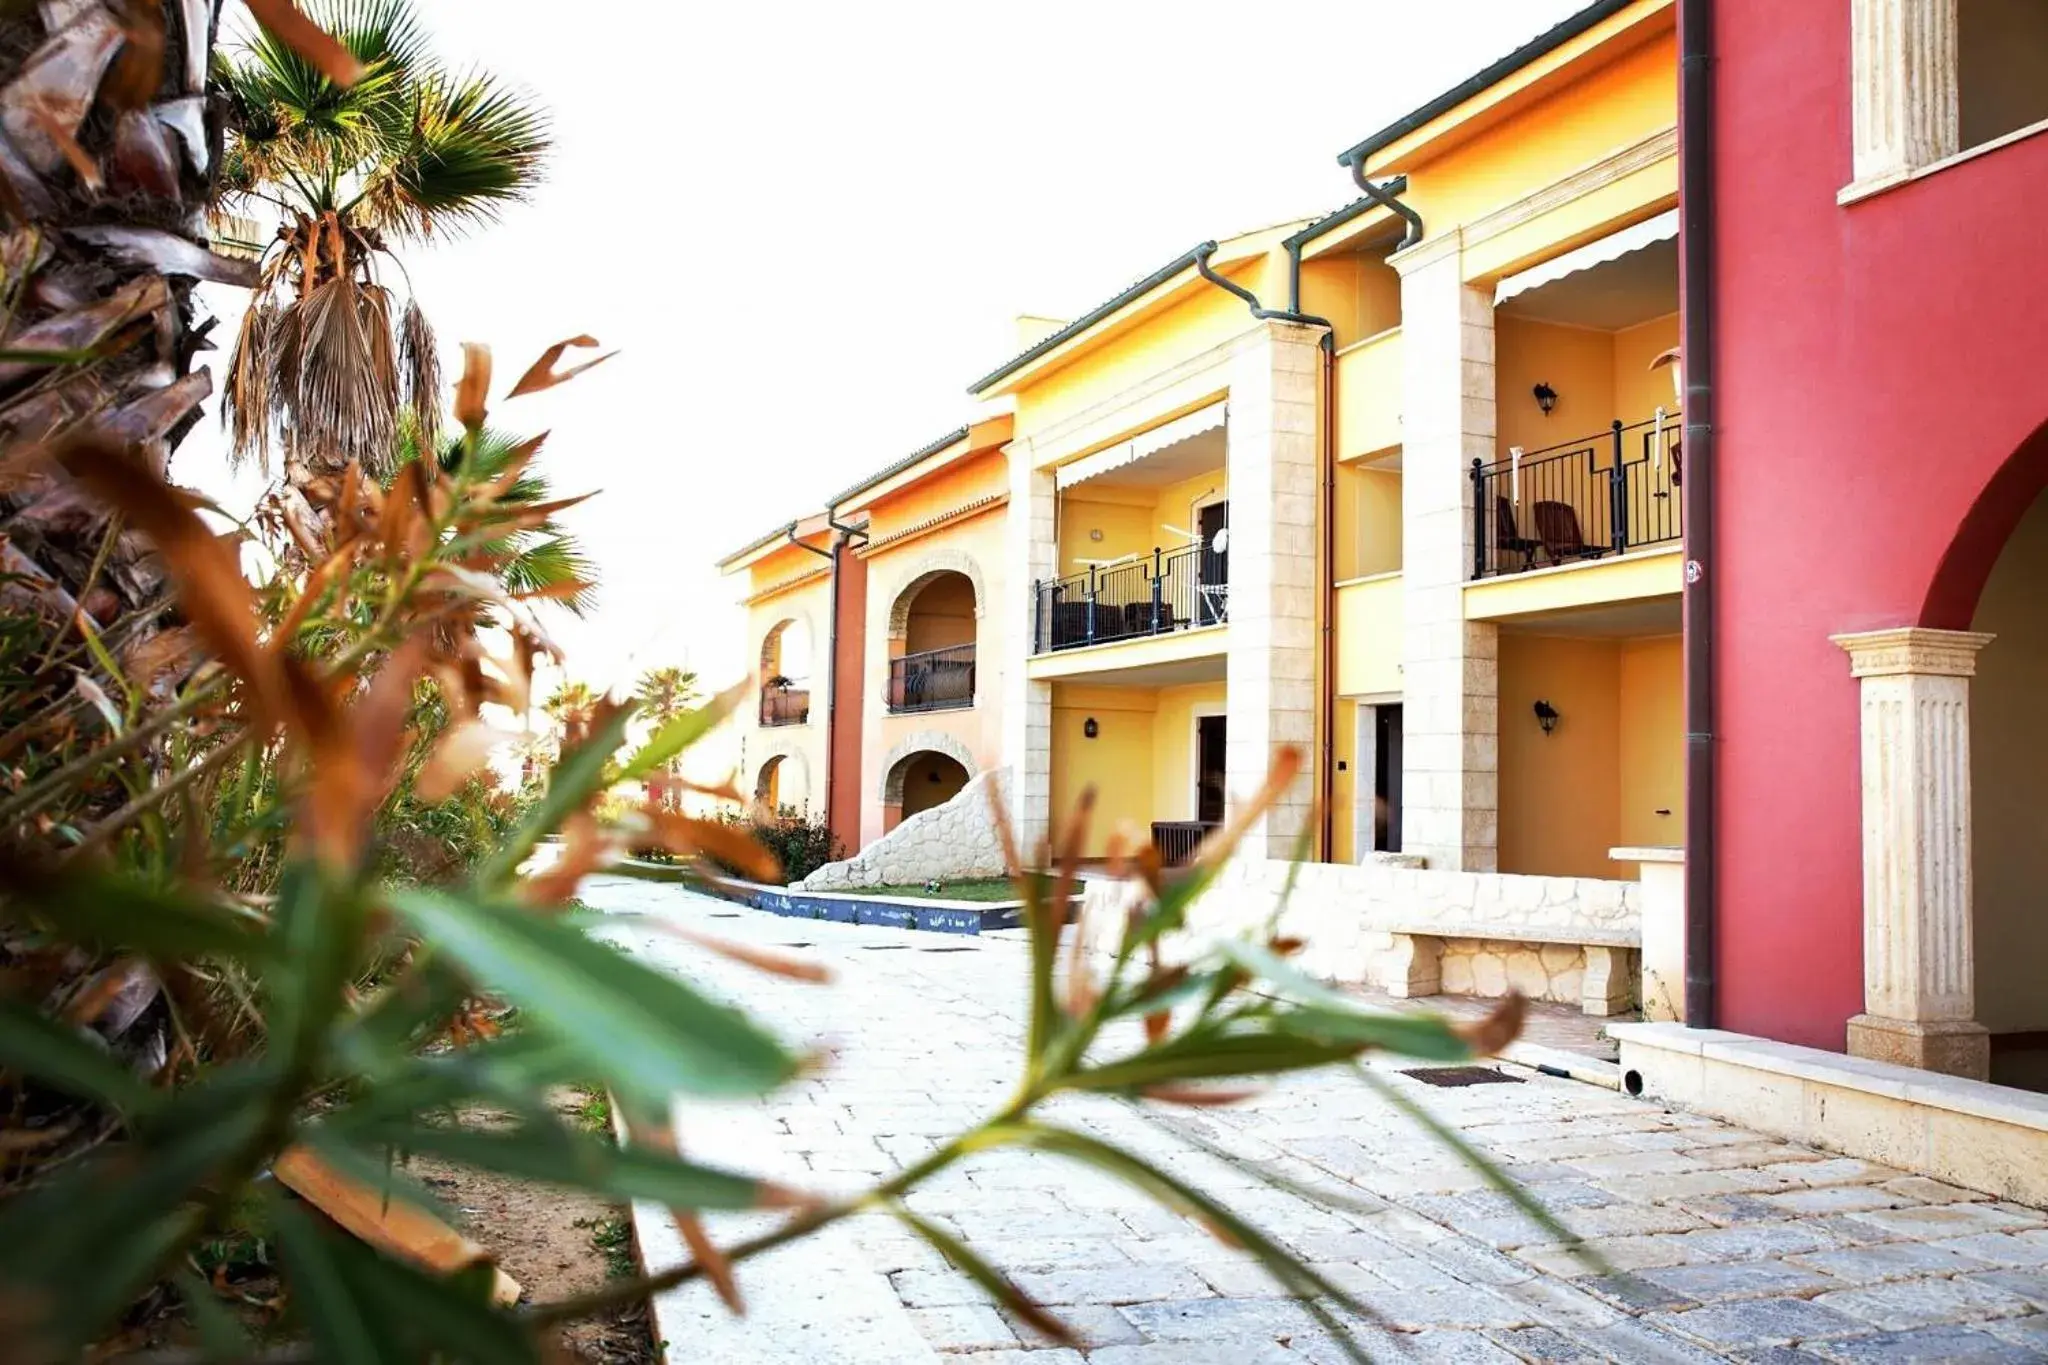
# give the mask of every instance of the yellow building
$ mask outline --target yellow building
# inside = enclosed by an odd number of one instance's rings
[[[1682,842],[1677,261],[1676,48],[1674,0],[1601,0],[1340,156],[1356,197],[1335,212],[1195,245],[1072,322],[1025,318],[1020,352],[970,385],[978,419],[834,498],[817,524],[841,543],[839,624],[860,649],[842,666],[838,725],[859,725],[859,745],[832,743],[834,787],[855,768],[861,844],[997,767],[1024,837],[1036,838],[1090,786],[1097,792],[1096,858],[1118,837],[1180,860],[1289,745],[1307,754],[1307,774],[1248,834],[1248,866],[1293,855],[1437,880],[1319,884],[1404,965],[1362,973],[1412,990],[1487,964],[1492,940],[1519,941],[1547,964],[1534,992],[1616,1001],[1615,962],[1638,944],[1639,895],[1610,850]],[[750,630],[764,646],[780,621],[830,611],[830,566],[784,534],[726,562],[747,579]],[[1433,903],[1430,924],[1404,926],[1397,897]]]

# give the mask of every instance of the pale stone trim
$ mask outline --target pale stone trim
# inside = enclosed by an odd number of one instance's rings
[[[921,752],[934,752],[942,754],[961,764],[971,780],[978,775],[979,767],[970,749],[956,737],[939,731],[918,731],[904,738],[891,747],[881,764],[880,797],[884,805],[900,805],[902,800],[903,775],[901,769],[906,760]]]
[[[1853,175],[1857,185],[1892,182],[1957,153],[1960,140],[1957,20],[1957,0],[1851,0]]]
[[[1852,1054],[1984,1079],[1989,1069],[1988,1033],[1974,1018],[1969,688],[1976,653],[1993,637],[1980,633],[1908,627],[1831,637],[1851,656],[1852,672],[1860,681],[1865,1011],[1848,1023],[1848,1045]]]
[[[1606,187],[1630,175],[1677,156],[1678,134],[1675,124],[1617,150],[1463,226],[1464,243],[1469,246],[1478,245]]]
[[[806,571],[800,575],[771,584],[742,599],[742,605],[753,606],[790,591],[816,583],[829,577],[831,571],[829,567]]]
[[[1869,181],[1856,181],[1838,191],[1837,203],[1846,206],[1966,163],[2016,143],[2048,132],[2048,118],[1968,148],[1930,164],[1918,167],[1908,172],[1889,175]]]
[[[987,605],[985,579],[977,560],[962,549],[947,547],[928,552],[894,577],[888,599],[891,603],[887,634],[891,641],[905,637],[911,603],[917,593],[933,579],[944,573],[958,573],[971,581],[974,597],[974,613],[977,623],[984,617]]]
[[[1696,1029],[1675,1023],[1609,1024],[1608,1030],[1620,1043],[1624,1084],[1652,1099],[1704,1113],[1765,1133],[1930,1176],[1972,1189],[2036,1206],[2048,1204],[2048,1096],[1948,1075],[1723,1031]]]
[[[1032,466],[1060,463],[1156,425],[1161,415],[1141,412],[1145,404],[1183,384],[1209,374],[1221,375],[1239,353],[1264,343],[1270,324],[1255,322],[1244,331],[1160,371],[1091,406],[1013,441],[1012,447],[1021,446]],[[1219,382],[1213,392],[1184,410],[1191,410],[1224,395],[1228,386]]]

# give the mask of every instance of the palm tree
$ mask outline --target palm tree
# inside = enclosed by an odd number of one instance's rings
[[[697,703],[701,696],[696,672],[676,665],[653,667],[642,673],[636,685],[635,695],[641,705],[641,710],[657,728]],[[669,760],[651,786],[653,799],[665,808],[676,808],[682,793],[676,781],[680,774],[680,756]]]
[[[559,684],[543,703],[543,712],[558,726],[565,744],[574,742],[586,731],[600,699],[599,694],[588,684],[580,681],[566,680]]]
[[[545,113],[486,74],[454,74],[431,57],[411,0],[317,0],[306,8],[364,67],[363,77],[346,89],[268,33],[255,33],[215,66],[235,113],[222,176],[229,203],[265,204],[283,219],[268,247],[228,365],[223,404],[234,459],[267,462],[273,438],[281,441],[288,476],[300,480],[357,461],[374,474],[390,472],[404,409],[430,444],[439,431],[440,380],[433,330],[411,296],[400,309],[379,271],[398,246],[426,242],[492,221],[506,204],[523,199],[537,181],[548,142]]]
[[[537,525],[523,528],[478,547],[480,553],[501,560],[496,573],[516,596],[549,598],[581,617],[595,605],[598,568],[577,539],[549,515]],[[550,480],[533,469],[533,458],[543,438],[518,438],[487,428],[479,434],[472,458],[480,478],[499,479],[511,472],[514,480],[499,501],[536,509],[554,506]],[[421,445],[417,426],[409,420],[402,422],[395,468],[401,468],[417,457]],[[463,440],[453,437],[439,442],[438,458],[443,468],[451,471],[464,456]]]

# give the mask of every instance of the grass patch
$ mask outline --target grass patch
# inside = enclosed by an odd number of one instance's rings
[[[624,1279],[634,1277],[638,1271],[633,1245],[633,1236],[629,1218],[622,1211],[600,1219],[579,1219],[572,1226],[589,1230],[591,1246],[604,1256],[608,1275],[611,1279]]]
[[[576,1112],[577,1121],[585,1130],[610,1142],[614,1139],[609,1093],[601,1086],[578,1086],[579,1103]]]
[[[886,885],[872,888],[860,888],[850,894],[865,896],[953,900],[977,902],[1003,902],[1017,899],[1017,893],[1012,883],[1005,878],[995,877],[941,882],[935,891],[922,884]]]

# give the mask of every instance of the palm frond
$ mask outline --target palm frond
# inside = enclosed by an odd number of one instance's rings
[[[400,383],[392,335],[389,291],[343,274],[313,286],[302,301],[285,306],[284,315],[296,322],[279,352],[280,372],[276,381],[289,387],[295,442],[336,462],[359,461],[367,471],[380,475],[390,470],[394,455]]]
[[[269,473],[270,436],[275,400],[272,383],[275,370],[274,346],[278,338],[279,310],[267,296],[257,295],[246,310],[228,358],[222,396],[221,417],[230,434],[229,459],[238,468],[253,459],[262,473]]]
[[[499,570],[506,587],[515,594],[558,590],[572,584],[580,585],[572,595],[554,599],[575,615],[584,616],[596,606],[596,566],[576,538],[564,531],[528,537]]]
[[[523,200],[540,178],[543,159],[550,145],[547,115],[537,103],[490,77],[474,74],[460,78],[436,72],[418,87],[411,136],[399,153],[369,176],[363,202],[378,226],[399,236],[422,239],[494,220],[505,204]]]
[[[416,299],[409,297],[401,317],[397,338],[402,400],[411,419],[409,423],[421,448],[432,449],[437,446],[441,423],[441,398],[442,376],[436,338]]]

